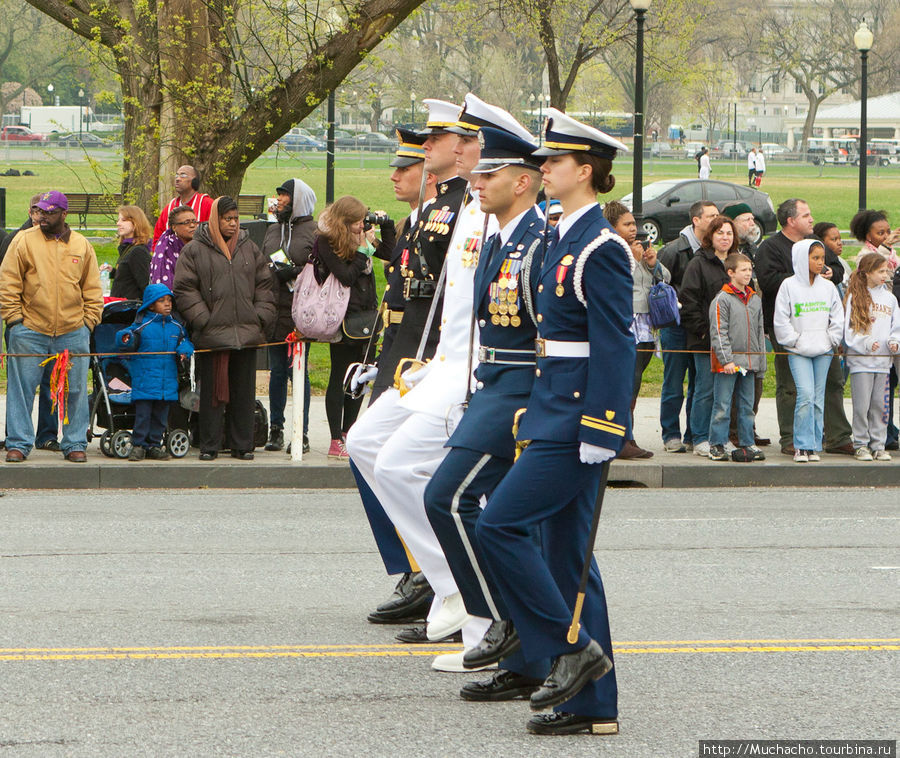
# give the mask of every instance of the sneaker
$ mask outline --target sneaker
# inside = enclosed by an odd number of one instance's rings
[[[310,444],[308,435],[304,434],[302,438],[302,454],[306,454],[310,452]]]
[[[753,454],[753,461],[761,461],[766,459],[766,457],[762,450],[760,450],[756,445],[752,445],[745,448]]]
[[[892,460],[892,456],[885,450],[878,450],[873,452],[873,457],[875,461],[888,461]]]
[[[720,461],[728,460],[728,454],[724,446],[720,445],[714,445],[710,446],[708,455],[711,460]]]
[[[693,446],[693,454],[703,457],[708,457],[710,452],[710,447],[708,441],[705,441],[698,443]]]
[[[739,447],[731,452],[731,457],[732,461],[743,463],[756,461],[755,453],[751,447],[747,446],[745,447]]]
[[[693,443],[684,442],[685,450],[685,451],[689,453],[693,452],[694,448],[694,447]]]
[[[156,446],[151,448],[147,451],[146,458],[154,460],[169,460],[171,456],[165,447],[160,446]]]
[[[331,443],[327,455],[328,458],[334,460],[349,460],[349,455],[344,445],[343,441],[339,439],[331,440]]]
[[[866,445],[856,449],[854,455],[856,460],[863,461],[872,461],[873,458],[872,454]]]
[[[273,452],[282,450],[284,443],[283,429],[281,427],[273,426],[270,430],[269,438],[264,449],[267,451]]]
[[[686,453],[686,446],[677,438],[672,438],[664,442],[664,448],[666,452],[675,453]]]
[[[800,449],[796,449],[793,458],[794,462],[803,463],[809,462],[809,458],[806,451]]]
[[[810,462],[817,462],[821,460],[820,456],[817,451],[811,450],[806,450]]]
[[[137,446],[133,446],[128,458],[129,461],[139,461],[144,460],[146,455],[146,451],[143,447]]]
[[[730,453],[737,449],[740,445],[735,444],[730,441],[725,443],[724,448],[726,453]]]
[[[61,447],[59,442],[55,439],[49,439],[35,445],[35,449],[57,452],[61,452]]]

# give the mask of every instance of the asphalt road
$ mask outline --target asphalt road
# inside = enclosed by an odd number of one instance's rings
[[[538,738],[526,734],[527,703],[477,704],[462,702],[455,693],[472,676],[431,673],[430,657],[453,647],[412,648],[393,644],[393,628],[366,624],[364,615],[391,591],[354,493],[329,491],[201,491],[8,492],[0,503],[0,756],[119,756],[697,756],[699,739],[897,739],[900,720],[900,519],[897,490],[753,490],[684,491],[614,490],[606,498],[597,555],[608,588],[620,689],[621,734],[615,737]]]

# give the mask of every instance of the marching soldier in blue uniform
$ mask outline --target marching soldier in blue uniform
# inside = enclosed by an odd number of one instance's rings
[[[368,369],[375,379],[370,398],[371,405],[393,381],[392,370],[377,371],[384,365],[403,317],[404,307],[402,261],[408,254],[419,213],[420,190],[425,190],[422,194],[423,208],[427,208],[436,195],[435,175],[424,168],[425,154],[423,144],[428,135],[397,128],[398,146],[395,156],[389,164],[394,170],[391,176],[396,198],[409,204],[412,212],[401,226],[401,232],[385,264],[386,285],[383,303],[384,330],[380,354],[374,370]],[[425,617],[433,597],[427,581],[421,573],[371,489],[351,461],[351,466],[374,538],[388,574],[402,574],[393,594],[370,614],[369,620],[376,623],[400,623]],[[372,378],[364,371],[358,378],[358,383]]]
[[[552,713],[535,715],[527,724],[528,731],[540,734],[617,733],[617,694],[606,602],[600,573],[593,557],[577,641],[567,641],[601,475],[600,463],[612,459],[625,440],[636,348],[628,327],[632,319],[630,250],[603,217],[594,195],[613,190],[612,159],[625,145],[550,108],[543,147],[536,154],[547,156],[542,168],[546,193],[562,203],[563,216],[550,237],[539,277],[535,318],[539,334],[534,384],[517,437],[531,442],[494,492],[476,525],[476,537],[488,568],[502,594],[515,628],[502,644],[506,654],[519,643],[527,661],[552,658],[551,674],[531,697],[532,710],[557,709]],[[541,547],[532,539],[535,528],[541,529]]]
[[[479,135],[482,141],[481,160],[474,170],[473,188],[479,195],[483,211],[496,215],[501,230],[486,243],[475,274],[474,317],[479,333],[477,384],[461,420],[446,445],[451,448],[425,490],[426,513],[447,558],[469,614],[494,619],[485,641],[502,632],[509,616],[499,592],[485,569],[475,537],[475,524],[481,513],[481,499],[490,495],[513,464],[516,446],[512,431],[516,411],[525,406],[534,380],[536,327],[534,321],[534,295],[542,259],[544,223],[535,206],[540,180],[541,158],[534,158],[535,145],[507,132],[483,126]],[[488,681],[470,683],[462,688],[461,696],[467,700],[498,701],[531,695],[547,674],[547,663],[527,664],[520,657],[504,662],[503,668]],[[465,654],[464,661],[476,660],[481,644]]]

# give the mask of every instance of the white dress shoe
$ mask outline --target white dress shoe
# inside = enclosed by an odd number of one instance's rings
[[[426,631],[428,639],[432,641],[440,640],[457,632],[471,619],[465,608],[461,593],[457,593],[444,598],[440,610],[428,622]]]
[[[460,652],[443,654],[438,656],[433,660],[431,665],[433,670],[442,672],[455,673],[466,673],[471,672],[497,669],[498,665],[495,663],[479,668],[463,668],[463,661],[464,651],[458,651]]]

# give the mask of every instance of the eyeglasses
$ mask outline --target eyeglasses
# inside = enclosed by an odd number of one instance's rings
[[[195,219],[191,219],[191,220],[176,222],[172,225],[175,226],[184,225],[193,226],[197,226],[199,223],[199,221]]]
[[[185,172],[179,172],[174,175],[176,179],[177,178],[191,178],[191,175]]]

